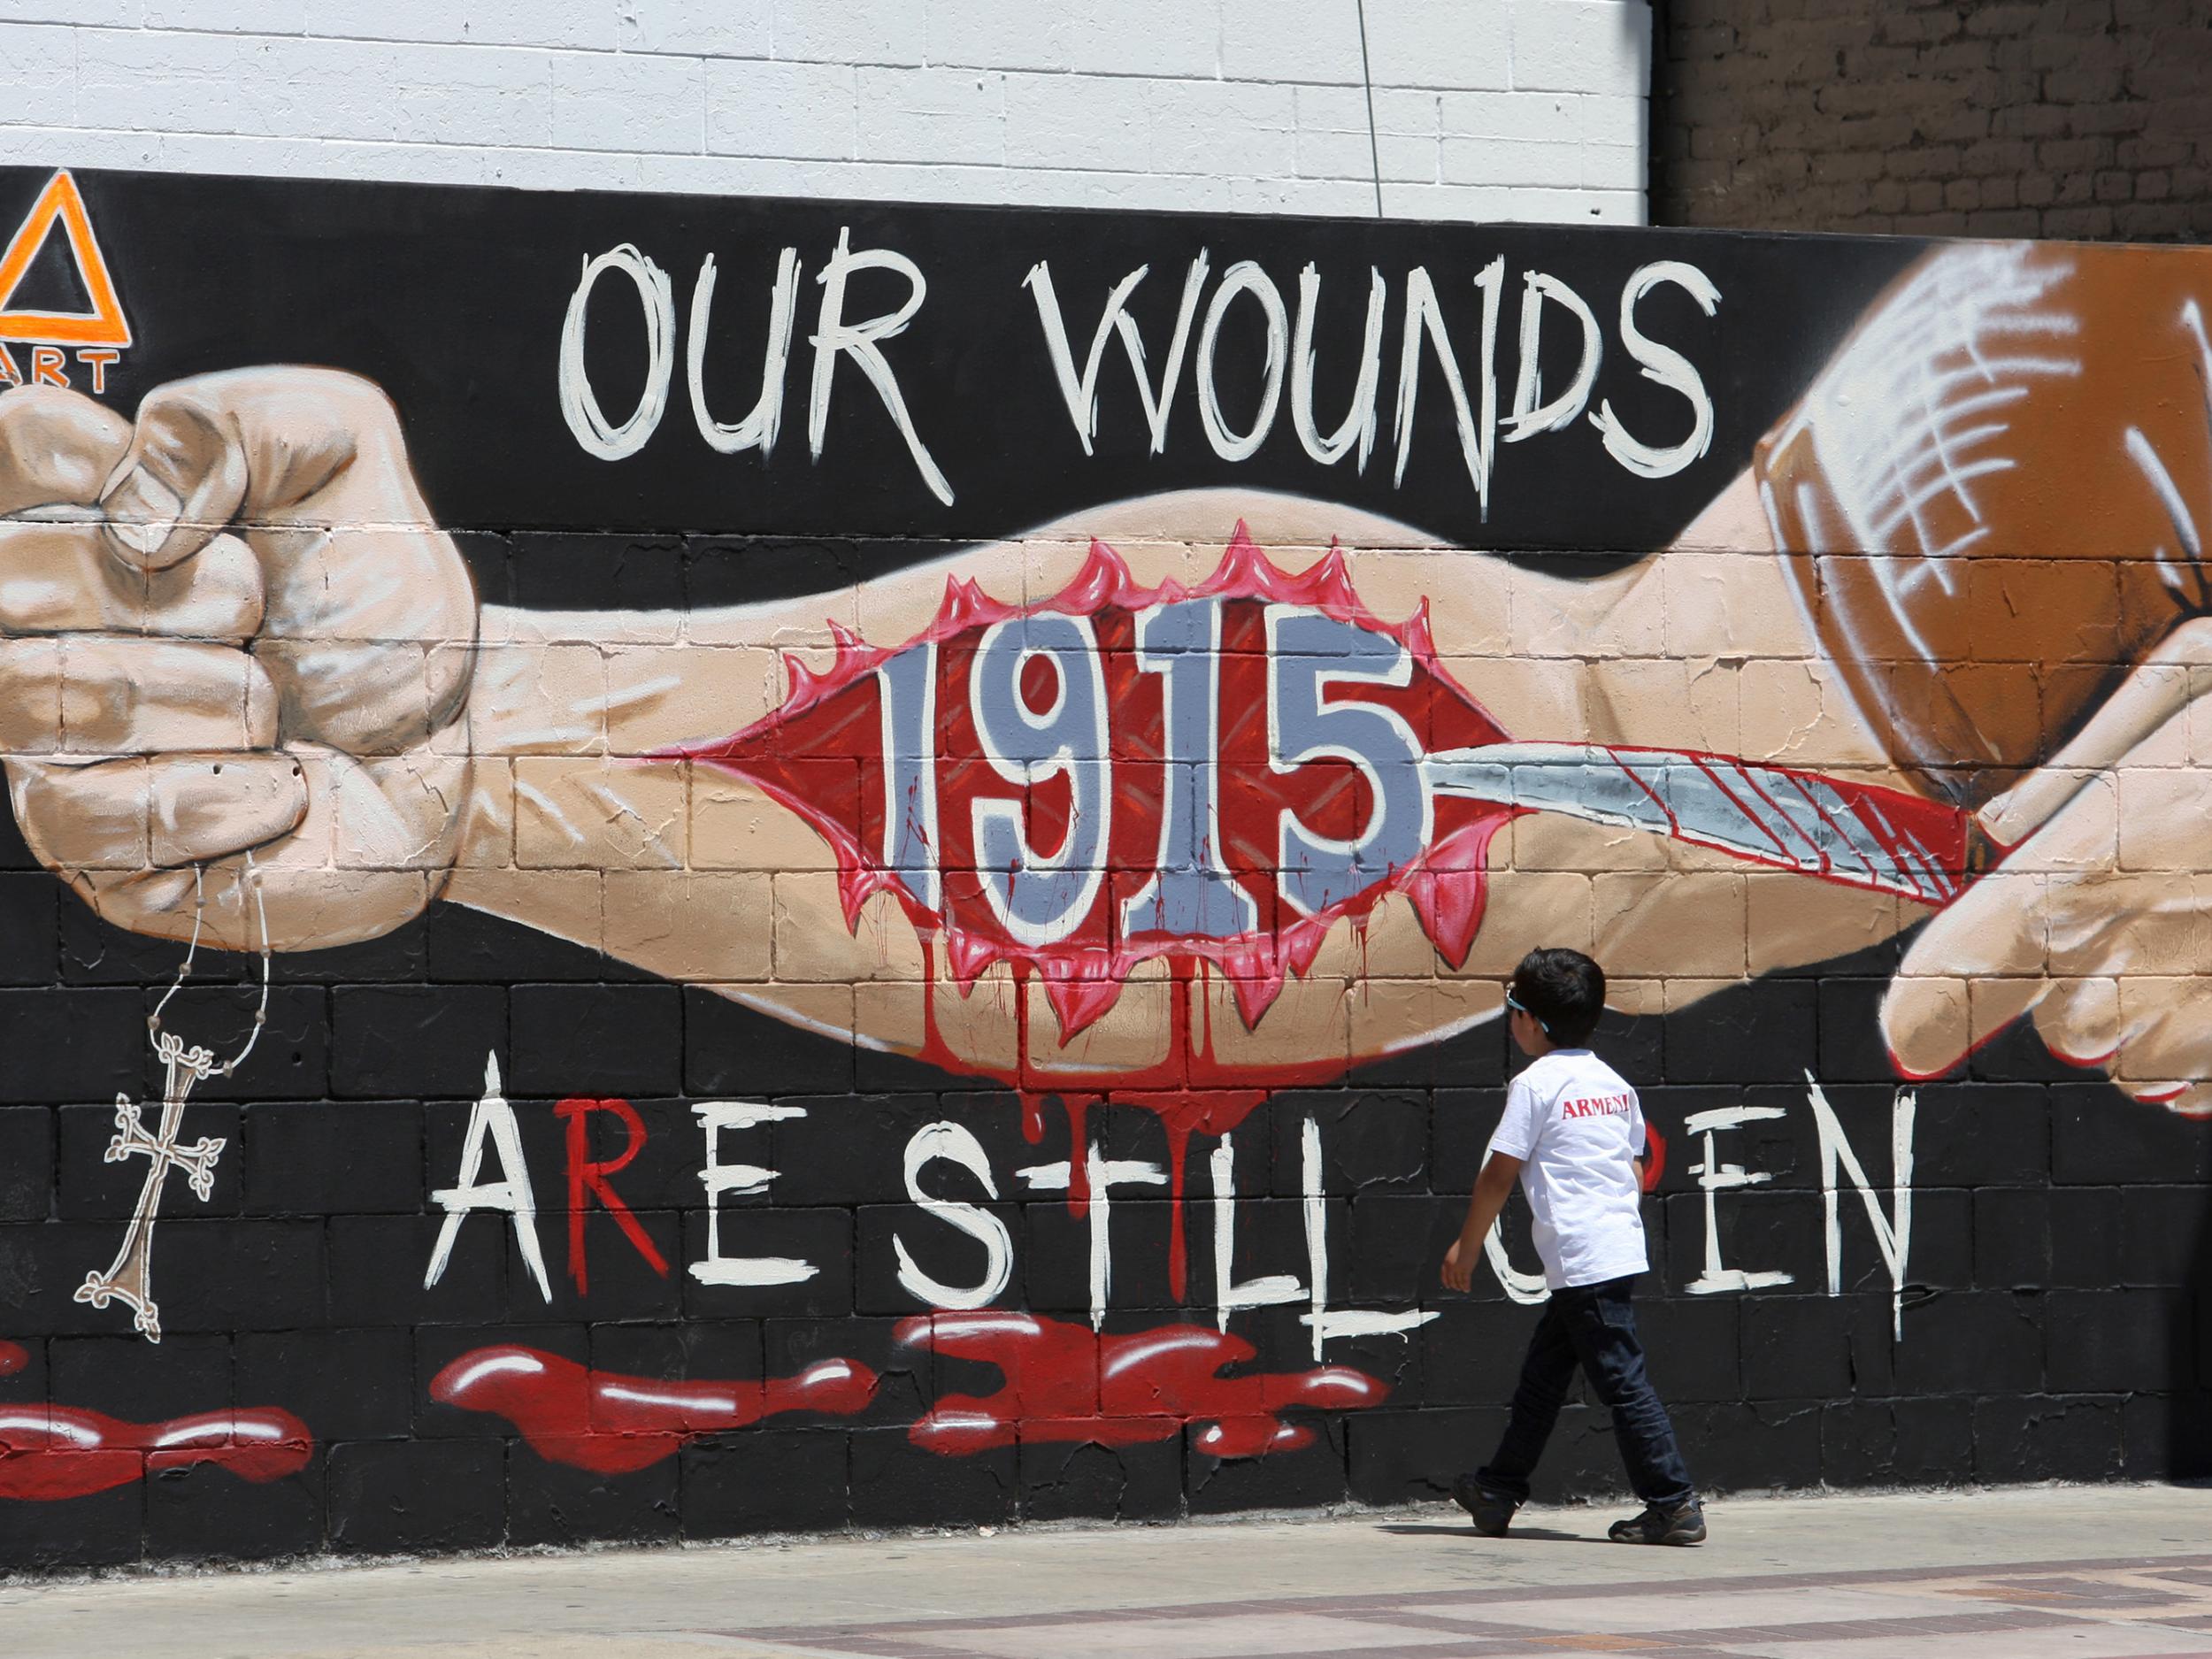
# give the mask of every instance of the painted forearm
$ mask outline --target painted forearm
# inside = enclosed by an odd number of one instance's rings
[[[973,764],[947,745],[946,722],[971,718],[977,670],[948,682],[951,657],[983,639],[989,617],[1029,614],[1102,569],[1128,594],[1203,590],[1239,525],[1279,580],[1326,557],[1314,503],[1193,495],[1127,503],[799,600],[695,612],[534,612],[492,606],[485,612],[467,738],[477,761],[463,851],[447,897],[569,937],[640,965],[794,1011],[794,999],[835,1008],[873,1041],[1052,1057],[1084,1071],[1154,1068],[1168,1033],[1187,1022],[1224,1065],[1346,1064],[1494,1013],[1497,977],[1538,937],[1600,950],[1632,1007],[1660,975],[1740,979],[1746,959],[1683,960],[1683,939],[1740,939],[1704,924],[1717,911],[1749,913],[1754,880],[1812,885],[1778,872],[1749,872],[1726,855],[1548,813],[1520,818],[1456,852],[1487,890],[1480,929],[1457,950],[1443,949],[1432,917],[1394,893],[1356,917],[1321,915],[1309,964],[1255,1005],[1249,970],[1179,977],[1171,960],[1133,953],[1111,1007],[1078,1020],[1024,1002],[1003,968],[987,970],[975,996],[954,991],[930,934],[961,943],[956,915],[929,923],[929,891],[854,888],[859,862],[902,868],[892,828],[833,800],[861,777],[895,797],[891,684],[875,665],[948,639],[919,680],[935,711],[911,724],[933,818],[916,841],[932,857],[970,835]],[[1334,521],[1374,550],[1339,555],[1346,589],[1382,628],[1425,613],[1435,664],[1501,729],[1541,741],[1733,744],[1740,733],[1704,730],[1701,685],[1654,680],[1633,649],[1698,543],[1739,534],[1708,516],[1686,546],[1596,582],[1540,577],[1489,555],[1423,547],[1401,526],[1340,514]],[[1788,906],[1768,949],[1777,961],[1815,960],[1895,931],[1895,906],[1823,888]],[[1168,682],[1157,661],[1098,711],[1094,769],[1102,803],[1163,787],[1157,762],[1135,774],[1122,718],[1158,718]],[[818,765],[822,798],[757,763],[823,753],[795,712],[823,687],[846,683],[859,700],[833,741],[863,748]],[[1708,574],[1737,592],[1735,629],[1745,637],[1774,612],[1758,598],[1776,579],[1757,557],[1714,552]],[[1267,776],[1265,766],[1199,765],[1219,812],[1223,777]],[[1096,597],[1049,613],[1088,618],[1135,602]],[[1821,727],[1831,758],[1862,759],[1845,733]],[[1148,849],[1133,844],[1100,861],[1143,866]],[[750,731],[751,762],[729,757],[731,740]],[[1279,880],[1272,857],[1241,884]],[[1760,643],[1773,657],[1796,649],[1779,634]],[[979,785],[993,798],[1009,794],[995,772]]]

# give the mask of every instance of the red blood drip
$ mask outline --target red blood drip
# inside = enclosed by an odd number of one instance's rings
[[[0,1500],[52,1501],[83,1496],[139,1481],[154,1473],[205,1463],[257,1483],[274,1481],[301,1471],[313,1455],[313,1438],[304,1424],[287,1411],[273,1408],[203,1413],[142,1425],[89,1409],[33,1402],[19,1405],[0,1403]],[[29,1363],[27,1351],[16,1343],[0,1340],[0,1375],[14,1373]]]
[[[864,1409],[873,1396],[878,1377],[866,1367],[845,1359],[826,1359],[793,1378],[726,1381],[664,1380],[592,1370],[562,1357],[525,1347],[503,1345],[473,1349],[445,1366],[431,1381],[430,1394],[441,1402],[506,1417],[541,1458],[610,1475],[641,1470],[673,1455],[685,1441],[698,1435],[745,1425],[778,1413],[803,1410],[849,1416]]]
[[[1088,1142],[1086,1134],[1086,1116],[1088,1107],[1097,1102],[1096,1097],[1077,1094],[1062,1097],[1070,1128],[1070,1159],[1069,1206],[1071,1215],[1079,1219],[1087,1216],[1090,1198]]]
[[[1326,1366],[1299,1372],[1263,1372],[1225,1378],[1217,1373],[1257,1357],[1251,1342],[1202,1325],[1174,1325],[1128,1334],[1098,1335],[1087,1326],[1015,1312],[938,1313],[902,1322],[899,1338],[957,1358],[995,1365],[1005,1380],[989,1394],[945,1394],[909,1432],[915,1443],[944,1455],[963,1455],[1021,1441],[1075,1441],[1115,1446],[1171,1439],[1188,1423],[1206,1424],[1194,1444],[1212,1456],[1246,1457],[1302,1447],[1314,1439],[1310,1426],[1282,1421],[1284,1409],[1350,1409],[1379,1404],[1390,1392],[1382,1381],[1350,1367]]]
[[[1189,1138],[1188,1130],[1171,1119],[1166,1125],[1169,1145],[1169,1172],[1171,1202],[1170,1291],[1179,1302],[1185,1297],[1187,1284],[1187,1234],[1184,1202],[1187,1188],[1186,1171]]]
[[[1647,1193],[1655,1191],[1666,1168],[1667,1148],[1666,1141],[1656,1126],[1647,1121],[1645,1125],[1647,1145],[1647,1153],[1642,1177],[1642,1190]]]
[[[1014,995],[1017,1048],[1016,1081],[1025,1087],[1031,1073],[1029,987],[1033,964],[1018,959],[1010,964]],[[962,984],[963,995],[972,994],[974,979],[971,978]]]

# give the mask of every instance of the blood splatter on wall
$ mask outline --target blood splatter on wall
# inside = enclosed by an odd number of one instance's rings
[[[1612,985],[1597,1046],[1639,1089],[1652,1129],[1646,1331],[1694,1467],[1715,1488],[2200,1471],[2206,1109],[2203,534],[2212,519],[2211,265],[2193,252],[692,199],[0,173],[0,721],[14,826],[0,884],[0,1559],[27,1565],[1220,1509],[1436,1496],[1494,1434],[1541,1276],[1516,1211],[1463,1297],[1437,1275],[1514,1064],[1499,1025],[1503,976],[1534,945],[1594,951]],[[1577,1406],[1550,1490],[1596,1494],[1616,1480],[1595,1409]]]

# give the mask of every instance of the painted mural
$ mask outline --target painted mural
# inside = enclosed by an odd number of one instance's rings
[[[1717,1487],[2204,1472],[2208,1010],[2205,534],[2212,526],[2212,265],[2192,251],[740,202],[0,171],[0,726],[15,833],[0,880],[0,1561],[21,1565],[1199,1510],[1435,1496],[1495,1431],[1538,1274],[1510,1215],[1470,1297],[1436,1276],[1503,1092],[1502,978],[1538,943],[1591,950],[1615,987],[1601,1041],[1652,1119],[1650,1347],[1694,1463]],[[1583,1407],[1558,1493],[1607,1489],[1600,1414]]]

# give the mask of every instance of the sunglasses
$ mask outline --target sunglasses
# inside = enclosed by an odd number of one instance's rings
[[[1504,1003],[1509,1010],[1526,1014],[1548,1035],[1548,1025],[1542,1017],[1535,1015],[1533,1011],[1519,1002],[1509,987],[1504,994]]]

